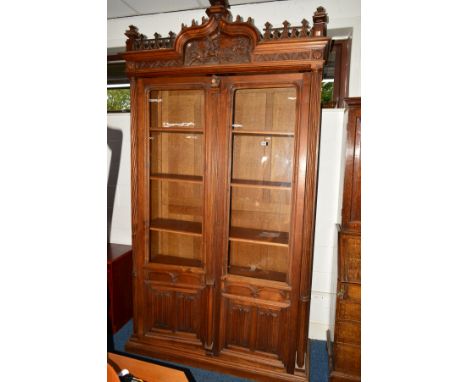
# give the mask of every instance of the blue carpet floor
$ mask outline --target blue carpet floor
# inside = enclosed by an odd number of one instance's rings
[[[311,371],[310,382],[328,382],[328,363],[326,347],[326,341],[310,340],[309,344],[310,348],[310,366]],[[197,368],[189,367],[182,365],[178,365],[189,368],[196,382],[252,382],[246,379],[209,371]],[[114,346],[116,350],[124,352],[125,344],[131,335],[133,330],[133,321],[131,320],[118,331],[114,336]]]

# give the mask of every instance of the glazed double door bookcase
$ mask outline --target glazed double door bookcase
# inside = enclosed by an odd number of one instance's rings
[[[329,42],[326,33],[326,14],[322,7],[316,11],[312,29],[304,21],[301,29],[285,24],[281,31],[267,25],[263,37],[250,21],[232,20],[226,1],[209,1],[208,18],[183,29],[177,37],[148,39],[131,26],[127,33],[127,51],[124,56],[131,83],[132,133],[132,225],[134,260],[134,332],[126,346],[127,351],[265,381],[306,381],[309,375],[308,352],[308,334],[320,115],[320,85]]]
[[[250,78],[223,78],[223,90],[213,98],[206,78],[189,79],[187,83],[166,85],[150,80],[146,88],[148,125],[147,136],[148,161],[147,165],[149,225],[146,232],[149,236],[148,263],[167,264],[205,269],[210,254],[218,250],[204,233],[207,227],[213,227],[215,236],[227,236],[227,241],[222,244],[227,274],[284,282],[289,281],[291,216],[295,159],[296,110],[299,106],[297,94],[301,89],[302,75],[285,75],[283,83],[275,76],[257,76],[255,86]],[[219,115],[215,124],[206,118],[206,110],[221,110],[221,104],[228,104],[229,113]],[[227,219],[221,219],[209,210],[220,201],[227,201]],[[216,146],[223,147],[223,152],[216,152]]]

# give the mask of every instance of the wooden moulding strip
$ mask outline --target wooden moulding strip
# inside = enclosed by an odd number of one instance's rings
[[[173,265],[177,265],[193,267],[199,267],[203,266],[201,260],[197,259],[186,258],[174,256],[162,255],[156,255],[152,257],[151,262],[155,263],[159,263]]]
[[[281,232],[262,230],[246,228],[238,227],[230,227],[230,233],[229,240],[232,241],[246,242],[256,244],[269,245],[274,246],[289,247],[288,240],[289,242],[289,232]]]
[[[250,278],[256,278],[281,282],[286,282],[286,273],[274,271],[262,270],[257,269],[252,271],[247,267],[236,266],[230,265],[229,270],[230,274],[238,275]]]
[[[251,131],[245,130],[233,130],[232,133],[238,135],[258,135],[275,136],[294,137],[294,132],[290,132],[272,131],[257,131],[249,130]]]
[[[189,235],[196,236],[202,236],[202,224],[198,222],[182,221],[171,219],[159,219],[152,219],[150,225],[150,230],[159,231],[170,232]]]
[[[284,291],[290,292],[292,288],[288,283],[271,280],[255,278],[249,278],[245,276],[228,273],[221,277],[222,282],[231,285],[241,285],[239,286],[251,285],[257,287],[271,288]]]
[[[174,174],[170,174],[156,173],[151,175],[150,174],[150,179],[153,180],[159,180],[170,181],[179,182],[196,183],[200,184],[203,183],[203,177],[201,176],[184,175]]]
[[[153,132],[174,133],[184,133],[199,134],[203,134],[204,130],[200,129],[184,128],[158,128],[150,127],[148,131]]]
[[[291,183],[289,182],[262,181],[237,179],[232,179],[231,184],[232,187],[249,187],[253,188],[274,189],[280,189],[291,190]]]

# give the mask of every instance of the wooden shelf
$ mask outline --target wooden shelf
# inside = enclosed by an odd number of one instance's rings
[[[284,247],[288,247],[289,237],[289,233],[287,232],[268,231],[248,228],[236,227],[230,227],[230,233],[229,240],[234,241],[245,242],[257,244],[280,246]]]
[[[290,137],[294,137],[294,132],[290,132],[272,131],[263,131],[243,130],[234,130],[233,128],[232,132],[233,134],[244,135],[252,135],[273,136],[279,136]]]
[[[262,181],[250,180],[236,179],[231,179],[231,187],[249,187],[253,188],[276,189],[287,189],[285,190],[291,189],[291,182],[284,182]]]
[[[248,277],[255,278],[271,280],[275,281],[286,282],[286,274],[281,272],[263,270],[259,269],[252,270],[247,267],[235,266],[231,265],[228,270],[229,274],[231,274]]]
[[[175,220],[173,219],[163,219],[159,218],[151,220],[150,226],[150,230],[160,231],[171,232],[189,235],[196,236],[202,236],[202,223],[196,222]]]
[[[182,175],[174,174],[168,174],[156,173],[150,175],[150,179],[153,180],[178,181],[176,182],[180,182],[197,183],[199,184],[203,183],[203,177],[201,176]]]
[[[195,259],[185,258],[181,257],[164,255],[159,254],[151,257],[151,262],[160,263],[162,264],[177,265],[193,267],[200,267],[203,265],[202,264],[201,260]]]
[[[154,132],[175,133],[185,133],[200,134],[204,133],[202,129],[188,128],[151,128],[150,126],[150,132]]]

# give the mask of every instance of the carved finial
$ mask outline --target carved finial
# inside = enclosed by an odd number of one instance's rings
[[[309,33],[309,30],[310,26],[308,20],[304,19],[303,18],[302,23],[301,21],[302,26],[299,37],[308,37]]]
[[[283,27],[284,27],[282,32],[280,36],[280,38],[288,38],[289,36],[289,28],[291,24],[286,20],[283,23]]]
[[[202,18],[202,24],[203,24],[209,20],[204,16]]]
[[[249,24],[254,25],[254,20],[250,17],[248,17],[247,22]]]
[[[192,19],[191,27],[194,27],[198,25],[197,21],[194,19]]]
[[[244,21],[243,20],[241,16],[239,15],[237,15],[235,21],[236,23],[240,23]]]
[[[206,13],[210,18],[213,17],[216,19],[225,18],[230,19],[231,15],[229,11],[230,6],[228,2],[228,0],[210,0],[210,5],[211,5],[206,11]]]
[[[230,6],[228,0],[209,0],[211,6],[223,6],[225,8],[230,8]]]
[[[265,31],[264,36],[263,36],[265,40],[269,40],[271,39],[272,23],[271,25],[268,21],[267,23],[266,21],[264,31]]]
[[[142,34],[140,34],[138,43],[140,47],[140,49],[146,49],[145,44],[145,36]]]
[[[317,37],[322,37],[327,35],[327,27],[328,17],[325,8],[324,8],[320,6],[314,14],[313,19],[313,21],[312,36]]]
[[[186,26],[183,22],[181,25],[181,30],[185,30],[186,28]]]
[[[160,48],[159,43],[160,43],[159,39],[161,36],[160,34],[156,33],[154,33],[154,49],[158,49]]]
[[[291,36],[289,37],[293,38],[296,38],[298,35],[297,27],[293,27],[291,32]]]
[[[125,36],[129,37],[128,38],[126,41],[126,50],[129,51],[133,50],[135,47],[134,48],[134,43],[137,38],[139,38],[140,35],[138,31],[138,28],[132,25],[130,25],[128,30],[125,32]]]
[[[176,35],[174,32],[170,31],[169,34],[169,47],[173,47],[174,45],[174,43]]]

